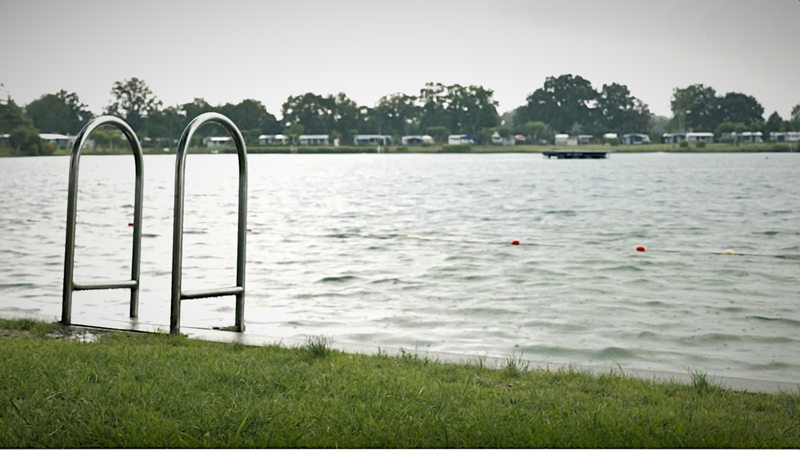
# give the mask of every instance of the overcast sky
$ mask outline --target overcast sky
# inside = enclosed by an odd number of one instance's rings
[[[800,103],[800,0],[709,0],[485,0],[216,0],[0,0],[0,81],[11,98],[23,105],[43,95],[63,89],[75,93],[97,114],[110,103],[112,83],[132,77],[142,78],[166,106],[188,103],[198,96],[215,105],[251,98],[261,101],[276,117],[288,96],[310,92],[322,95],[343,92],[360,105],[373,106],[382,96],[394,93],[417,94],[426,82],[481,85],[493,91],[501,113],[524,104],[528,95],[543,85],[546,77],[570,73],[588,79],[596,89],[613,82],[624,84],[656,114],[669,115],[672,89],[698,83],[713,87],[719,95],[732,91],[754,96],[765,108],[765,118],[775,110],[786,120],[793,106]]]

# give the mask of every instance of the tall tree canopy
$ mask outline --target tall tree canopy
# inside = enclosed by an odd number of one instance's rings
[[[87,106],[81,102],[76,93],[68,93],[63,89],[54,94],[47,94],[31,102],[25,107],[25,111],[32,121],[36,128],[44,132],[69,134],[73,135],[78,133],[92,115]]]
[[[543,86],[527,97],[527,104],[521,109],[522,116],[520,122],[537,121],[546,122],[555,132],[566,132],[572,129],[575,124],[590,125],[594,122],[591,111],[598,94],[592,87],[590,82],[582,77],[566,74],[556,77],[547,77]]]
[[[614,131],[620,133],[635,133],[648,131],[650,126],[651,114],[646,104],[631,94],[627,86],[615,83],[603,85],[597,99],[596,114],[598,129],[605,131]]]
[[[719,117],[716,118],[721,122],[726,122],[741,123],[751,127],[756,127],[761,125],[764,121],[763,115],[764,113],[764,108],[754,97],[740,93],[734,92],[728,92],[725,96],[718,99]]]
[[[29,117],[25,115],[24,110],[11,99],[7,101],[0,102],[0,133],[4,134],[9,133],[15,128],[22,126],[32,126],[32,123]]]
[[[367,109],[360,107],[343,93],[334,95],[323,96],[311,93],[307,93],[299,96],[290,96],[282,106],[283,126],[289,128],[300,124],[306,134],[328,134],[333,133],[342,138],[345,142],[349,141],[353,134],[361,131],[365,124]]]
[[[791,112],[791,121],[800,122],[800,104],[796,104],[793,108]]]
[[[527,103],[515,110],[514,121],[520,131],[527,122],[543,122],[554,132],[579,132],[593,134],[610,131],[622,133],[645,132],[649,131],[652,116],[647,105],[632,95],[627,86],[618,83],[604,84],[599,92],[594,89],[589,81],[582,77],[569,74],[565,74],[557,77],[547,77],[543,86],[528,96]]]
[[[493,91],[480,86],[471,85],[467,86],[462,86],[458,84],[450,85],[445,85],[441,83],[426,83],[417,99],[417,104],[420,109],[420,129],[425,130],[433,126],[444,126],[452,133],[460,133],[477,134],[481,129],[497,126],[499,122],[499,115],[496,108],[498,103],[493,99]]]
[[[711,130],[715,129],[719,122],[717,112],[719,103],[716,95],[716,91],[711,87],[700,84],[695,84],[684,88],[674,88],[671,103],[671,109],[673,113],[673,124],[672,128],[678,130]]]
[[[228,103],[220,108],[220,112],[232,120],[240,130],[256,130],[261,133],[279,133],[282,129],[278,121],[275,116],[267,112],[266,107],[259,101],[252,99],[246,99],[237,104]]]
[[[419,109],[416,103],[417,97],[399,93],[381,97],[376,106],[369,111],[368,119],[368,123],[380,133],[384,134],[399,135],[405,135],[419,133],[419,122],[420,118]]]
[[[5,101],[0,101],[0,133],[5,134],[9,134],[9,139],[11,146],[14,150],[23,154],[32,155],[36,155],[41,154],[42,147],[39,132],[33,125],[31,120],[17,104],[10,98]]]
[[[106,113],[122,117],[134,130],[138,131],[143,129],[144,119],[152,112],[160,108],[161,102],[147,85],[145,81],[135,77],[129,79],[115,82],[112,87],[111,93],[112,97],[111,103],[106,109]]]
[[[153,140],[155,144],[167,147],[170,147],[177,142],[183,130],[187,124],[187,117],[179,107],[175,106],[165,108],[150,112],[146,120],[144,130],[146,136]]]

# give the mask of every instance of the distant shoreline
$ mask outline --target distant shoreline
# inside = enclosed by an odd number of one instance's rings
[[[484,154],[521,153],[541,153],[554,150],[593,150],[611,153],[745,153],[784,153],[800,151],[800,143],[765,143],[737,145],[721,143],[715,143],[699,147],[695,145],[687,147],[671,144],[619,145],[612,146],[596,145],[567,146],[543,145],[522,145],[506,146],[484,145],[442,145],[420,146],[391,146],[379,148],[375,146],[249,146],[246,151],[250,154],[349,154],[372,153],[401,154],[442,154],[451,153]],[[129,154],[129,149],[124,146],[111,149],[83,149],[81,154],[104,155]],[[235,148],[191,147],[191,154],[235,153]],[[156,148],[148,147],[143,149],[144,154],[175,154],[175,148]],[[20,157],[32,155],[17,155],[7,148],[0,148],[0,157]],[[36,155],[39,156],[62,156],[70,154],[71,148],[57,149],[52,155]]]

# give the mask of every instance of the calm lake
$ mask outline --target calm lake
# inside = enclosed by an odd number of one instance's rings
[[[800,154],[612,154],[608,160],[548,160],[537,154],[461,155],[249,155],[246,333],[287,340],[323,335],[340,344],[501,357],[517,355],[537,362],[686,373],[687,369],[728,377],[796,382],[800,376]],[[0,158],[0,316],[60,319],[69,157]],[[236,155],[188,155],[184,257],[184,290],[204,289],[235,285]],[[77,232],[76,281],[129,278],[133,192],[133,158],[126,156],[82,156]],[[145,189],[139,322],[166,331],[169,325],[174,155],[145,156]],[[74,293],[72,322],[88,324],[105,319],[127,321],[128,293],[123,290]],[[209,328],[234,324],[233,297],[183,302],[181,327]]]

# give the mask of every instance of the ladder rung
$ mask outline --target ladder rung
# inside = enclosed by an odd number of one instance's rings
[[[122,289],[132,289],[138,287],[138,282],[135,280],[127,280],[123,281],[116,281],[97,283],[87,283],[83,284],[77,283],[73,283],[73,290],[81,291],[84,290],[99,290]]]
[[[240,294],[244,292],[244,288],[241,286],[233,286],[235,287],[220,288],[207,290],[183,292],[181,294],[181,300],[197,299],[204,298],[234,295]]]

